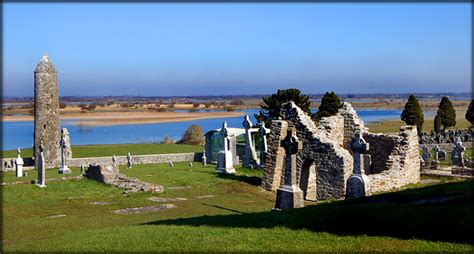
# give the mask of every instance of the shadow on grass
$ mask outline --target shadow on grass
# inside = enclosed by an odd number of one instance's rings
[[[248,184],[256,186],[260,186],[261,184],[261,177],[254,176],[238,175],[233,175],[225,174],[213,173],[215,174],[219,177],[225,179],[238,180],[236,181],[244,182]]]
[[[473,181],[442,184],[390,193],[381,194],[366,198],[355,200],[337,201],[277,212],[273,211],[229,215],[203,216],[191,218],[156,221],[147,223],[154,225],[181,225],[256,228],[269,228],[281,226],[293,229],[305,229],[317,232],[327,232],[339,235],[352,235],[385,236],[406,239],[419,239],[474,244],[473,205]],[[444,202],[436,202],[417,204],[412,201],[423,199],[427,200],[454,192],[457,197]]]

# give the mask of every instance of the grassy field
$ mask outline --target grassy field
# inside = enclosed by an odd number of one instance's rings
[[[165,185],[166,191],[160,194],[142,193],[123,195],[120,189],[86,179],[52,182],[47,182],[47,188],[38,188],[31,184],[23,184],[2,186],[3,200],[3,251],[122,251],[302,251],[411,251],[457,251],[472,252],[474,228],[472,217],[473,181],[445,182],[427,185],[417,184],[409,186],[398,192],[375,195],[369,198],[349,201],[335,200],[317,203],[306,203],[306,208],[277,212],[272,211],[276,194],[264,191],[259,187],[262,171],[238,168],[236,176],[221,176],[214,173],[213,165],[203,167],[195,163],[192,168],[186,163],[175,163],[174,169],[166,165],[138,165],[129,170],[121,166],[121,172],[147,182]],[[159,205],[147,199],[149,197],[182,197],[188,200],[171,202],[178,208],[163,211],[128,215],[114,214],[115,209]],[[420,200],[439,197],[445,195],[459,195],[456,199],[441,203],[415,204]],[[90,203],[100,201],[115,202],[109,205],[99,206]],[[4,179],[11,179],[13,171],[2,174]],[[48,217],[61,214],[67,215],[59,218]],[[48,177],[55,177],[55,172],[48,172]]]
[[[110,145],[92,145],[72,146],[73,156],[74,158],[97,157],[102,157],[111,156],[114,154],[118,156],[125,155],[129,152],[133,155],[159,154],[176,153],[201,152],[203,151],[203,146],[193,145],[169,144],[114,144]],[[11,158],[16,157],[16,150],[9,150],[7,151],[3,151],[2,158]],[[22,157],[27,158],[32,156],[32,148],[28,149],[22,149]]]
[[[387,121],[375,122],[367,123],[366,125],[372,133],[398,133],[400,126],[406,125],[404,121],[398,120],[385,120]],[[455,128],[469,128],[470,124],[464,117],[466,110],[456,110],[456,124]],[[428,132],[434,129],[434,117],[425,117],[423,127],[423,131]]]

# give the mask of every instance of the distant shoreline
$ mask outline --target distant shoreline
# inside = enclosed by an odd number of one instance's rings
[[[71,113],[61,114],[60,119],[63,120],[77,120],[73,123],[83,126],[112,126],[119,125],[144,124],[178,122],[182,122],[207,119],[244,116],[244,112],[235,111],[233,112],[112,112],[76,113]],[[27,115],[20,116],[2,116],[2,122],[33,122],[33,116]]]

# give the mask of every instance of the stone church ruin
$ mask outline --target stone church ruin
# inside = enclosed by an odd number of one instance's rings
[[[281,119],[271,121],[271,131],[268,136],[268,149],[265,161],[265,168],[261,186],[268,191],[275,191],[284,185],[294,181],[296,186],[302,190],[304,199],[314,201],[336,198],[352,197],[359,196],[360,192],[354,194],[353,190],[347,192],[348,180],[354,174],[364,176],[359,178],[367,180],[363,185],[363,196],[376,192],[386,191],[420,181],[420,164],[417,131],[415,126],[402,126],[398,135],[370,133],[349,102],[344,102],[337,115],[322,118],[318,125],[304,112],[292,102],[285,103],[280,111]],[[285,148],[282,143],[292,131],[296,130],[297,141],[302,143],[295,155],[296,163],[296,169],[290,171],[294,176],[288,172],[285,175],[285,158]],[[358,145],[364,144],[363,149],[351,147],[357,135],[360,140]],[[354,165],[354,151],[357,152],[358,159]],[[295,177],[292,181],[285,180],[286,177]]]

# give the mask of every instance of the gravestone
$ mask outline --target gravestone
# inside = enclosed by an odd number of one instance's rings
[[[38,170],[38,179],[36,185],[39,187],[46,187],[45,182],[45,169],[46,171],[45,159],[43,151],[44,147],[40,143],[39,149],[40,155],[39,153],[38,160],[38,164],[37,162]]]
[[[58,171],[59,174],[68,174],[72,172],[66,164],[65,147],[66,149],[67,145],[65,138],[62,138],[60,142],[61,152],[61,166],[59,170]]]
[[[354,161],[353,172],[347,181],[346,194],[346,198],[350,199],[353,198],[365,197],[370,195],[370,180],[367,176],[364,171],[362,159],[363,153],[369,150],[369,145],[362,137],[360,130],[355,131],[355,137],[351,143],[350,147],[353,152],[354,156],[353,155]]]
[[[288,130],[286,138],[282,141],[280,145],[284,147],[285,151],[285,167],[284,184],[277,189],[277,192],[275,208],[277,210],[295,208],[304,207],[304,193],[297,184],[296,179],[297,175],[296,168],[296,156],[297,152],[302,148],[302,144],[296,135],[296,128],[292,128]]]
[[[23,175],[23,168],[24,162],[22,158],[21,157],[21,151],[19,147],[18,147],[17,151],[16,166],[16,177],[22,177]]]
[[[431,156],[429,150],[429,148],[425,146],[422,146],[422,157],[425,162],[429,161],[429,160]]]
[[[446,151],[440,150],[438,153],[438,159],[441,161],[445,161],[446,159]]]
[[[217,157],[217,163],[216,172],[219,173],[234,174],[235,170],[233,166],[233,156],[231,151],[229,150],[231,137],[229,137],[229,133],[227,127],[227,122],[225,121],[224,120],[222,128],[220,132],[222,145]]]
[[[207,166],[207,161],[206,152],[204,149],[202,157],[202,164],[203,166]]]
[[[115,168],[117,161],[116,155],[114,154],[113,154],[112,159],[112,163]]]
[[[434,153],[434,157],[433,161],[434,163],[438,163],[439,162],[438,157],[440,149],[437,143],[433,148]]]
[[[264,167],[265,165],[265,160],[267,153],[268,149],[267,140],[267,136],[268,132],[263,123],[262,123],[259,128],[259,133],[261,137],[262,142],[261,144],[260,159],[260,163],[261,167]]]
[[[464,154],[465,148],[462,143],[459,137],[455,139],[452,155],[452,161],[453,165],[464,167]]]
[[[170,159],[169,164],[169,166],[172,167],[174,167],[174,165],[172,161]]]
[[[193,164],[190,160],[189,165],[189,167],[193,167]]]
[[[132,158],[130,152],[128,152],[127,157],[127,165],[128,169],[131,169],[132,167]]]
[[[250,120],[248,115],[245,115],[244,120],[242,124],[245,129],[245,145],[244,154],[243,167],[252,168],[257,168],[258,166],[256,152],[253,143],[250,130],[253,126],[252,122]]]

